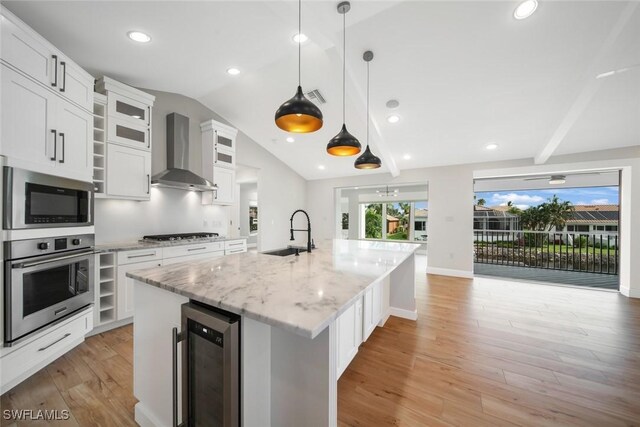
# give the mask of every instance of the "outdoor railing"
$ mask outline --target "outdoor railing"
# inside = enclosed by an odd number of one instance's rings
[[[478,263],[586,272],[618,275],[619,241],[617,234],[597,233],[566,232],[523,231],[495,230],[474,230],[474,262]]]

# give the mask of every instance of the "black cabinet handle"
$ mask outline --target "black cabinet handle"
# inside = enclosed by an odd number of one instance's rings
[[[53,147],[53,157],[50,158],[51,161],[56,161],[57,157],[57,131],[54,129],[52,129],[51,132],[53,135],[54,146]]]
[[[54,81],[52,84],[53,88],[57,86],[58,78],[58,59],[57,55],[51,55],[53,60],[55,61],[54,70]]]
[[[65,134],[63,133],[59,133],[60,138],[61,136],[62,150],[62,157],[59,161],[59,163],[64,163],[65,161]]]
[[[65,92],[66,86],[66,63],[65,61],[61,61],[62,71],[62,86],[60,89],[61,92]]]
[[[148,184],[147,194],[151,193],[150,192],[150,174],[147,174],[147,178]]]
[[[149,127],[151,124],[151,119],[150,106],[147,107],[148,110],[147,123]]]
[[[147,141],[148,143],[147,148],[150,148],[151,141],[150,136],[150,128],[147,128],[148,137],[148,141]]]

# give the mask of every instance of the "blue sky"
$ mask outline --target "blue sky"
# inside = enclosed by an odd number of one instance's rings
[[[506,205],[508,201],[512,201],[512,203],[522,209],[526,209],[527,207],[539,205],[555,194],[563,201],[571,201],[574,205],[595,204],[618,204],[619,191],[619,187],[589,187],[587,188],[561,188],[555,189],[533,190],[502,191],[494,192],[481,192],[475,193],[477,200],[483,198],[486,202],[486,206],[491,206]]]

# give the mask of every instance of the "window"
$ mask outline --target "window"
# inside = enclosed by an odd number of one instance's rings
[[[417,231],[426,231],[426,222],[424,221],[415,221],[414,224],[414,230]]]
[[[349,228],[349,214],[347,213],[342,213],[342,230],[348,230]]]
[[[399,202],[395,203],[386,203],[386,238],[390,240],[409,240],[410,236],[410,221],[411,203],[407,202]]]
[[[608,225],[610,226],[606,226],[605,229],[607,231],[616,231],[617,233],[618,229],[618,226],[612,225],[614,226]]]
[[[249,209],[249,230],[254,233],[258,231],[258,207],[256,206],[250,206]]]
[[[599,231],[604,231],[605,227],[603,226],[595,226],[595,229]]]
[[[369,239],[381,239],[383,230],[382,218],[383,204],[364,204],[364,238]]]

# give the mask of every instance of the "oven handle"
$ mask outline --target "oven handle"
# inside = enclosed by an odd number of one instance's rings
[[[45,260],[30,262],[17,263],[12,265],[12,268],[27,268],[50,263],[58,261],[70,259],[84,256],[95,253],[94,249],[89,251],[85,251],[80,253],[53,258],[50,258]]]
[[[178,343],[186,339],[187,336],[185,331],[179,332],[176,326],[172,330],[172,415],[173,421],[172,426],[177,427],[184,426],[184,422],[179,423],[178,420],[178,365]],[[186,364],[186,361],[182,362]]]

